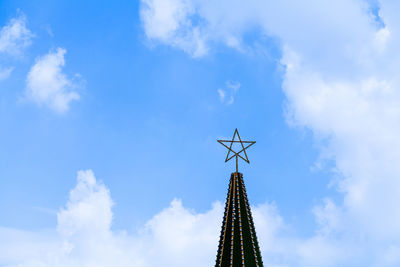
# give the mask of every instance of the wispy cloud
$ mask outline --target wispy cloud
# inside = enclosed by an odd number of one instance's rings
[[[241,85],[239,82],[235,81],[227,81],[225,84],[224,90],[220,88],[216,90],[219,96],[221,103],[226,103],[224,104],[230,105],[234,103],[235,96]],[[228,99],[227,97],[228,95]]]
[[[207,38],[202,31],[202,27],[198,26],[193,22],[192,17],[195,13],[195,7],[191,1],[171,0],[143,0],[141,3],[141,8],[140,13],[146,36],[151,40],[168,44],[182,49],[194,57],[201,57],[208,53],[208,48],[206,44]]]
[[[0,33],[0,53],[7,53],[13,55],[19,55],[23,50],[25,48],[31,44],[31,41],[34,35],[32,33],[26,26],[26,18],[23,14],[18,17],[11,19],[5,26],[1,28]]]
[[[63,113],[68,111],[70,103],[75,100],[80,99],[80,95],[76,91],[78,84],[64,74],[62,70],[65,64],[64,55],[65,57],[66,50],[62,48],[58,48],[56,51],[52,51],[45,55],[37,59],[35,64],[31,68],[27,76],[26,83],[25,97],[40,106],[44,105],[59,113]]]
[[[26,17],[22,13],[19,17],[11,19],[7,24],[0,29],[0,56],[20,56],[25,48],[29,46],[34,35],[32,33],[26,26]],[[0,81],[8,78],[11,74],[14,68],[15,67],[5,67],[0,65]]]
[[[219,88],[218,90],[217,88],[217,90],[219,97],[220,101],[223,103],[225,100],[226,92],[223,90]]]

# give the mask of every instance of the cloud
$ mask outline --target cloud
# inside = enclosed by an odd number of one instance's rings
[[[0,29],[0,56],[18,56],[22,54],[23,50],[31,44],[31,40],[34,36],[31,32],[26,26],[26,18],[23,14],[18,17],[11,19],[7,24]],[[13,70],[13,67],[2,67],[0,64],[0,81],[8,78]]]
[[[131,234],[124,231],[116,231],[111,229],[113,217],[112,209],[113,203],[109,191],[105,185],[97,180],[91,170],[78,171],[77,186],[70,192],[68,202],[57,214],[57,228],[34,232],[28,232],[15,229],[0,228],[0,265],[8,267],[82,267],[108,267],[113,266],[158,267],[162,266],[187,267],[189,261],[193,267],[211,266],[215,261],[219,235],[223,213],[223,205],[219,202],[214,203],[211,209],[203,213],[197,213],[183,206],[180,200],[174,199],[169,206],[154,216],[136,233]],[[274,240],[283,223],[274,205],[265,204],[253,209],[259,237],[270,253],[283,248],[277,248]]]
[[[62,67],[64,67],[65,63],[64,57],[66,50],[62,48],[58,48],[57,50],[49,53],[37,59],[35,64],[31,68],[27,76],[25,95],[27,99],[32,101],[40,106],[44,105],[59,113],[63,113],[69,110],[70,101],[79,100],[80,96],[75,90],[78,86],[73,80],[68,78],[62,71]]]
[[[182,49],[195,57],[199,57],[204,55],[208,52],[205,46],[205,36],[200,31],[201,29],[194,24],[191,18],[195,11],[190,1],[172,0],[145,0],[141,2],[141,9],[140,13],[144,26],[145,32],[148,38],[168,44]]]
[[[0,53],[5,53],[13,55],[19,55],[22,51],[25,48],[31,44],[31,40],[34,36],[31,32],[26,26],[26,18],[23,14],[18,17],[11,19],[5,26],[0,29]]]
[[[225,90],[220,88],[218,89],[217,90],[221,103],[226,103],[224,104],[230,105],[234,103],[234,98],[241,85],[239,82],[235,81],[227,81],[225,84]],[[227,101],[226,97],[229,92],[229,98]]]
[[[378,12],[373,12],[367,1],[356,0],[324,1],[270,1],[250,0],[244,4],[240,1],[194,1],[175,1],[177,6],[184,2],[191,9],[184,9],[184,28],[178,22],[163,39],[151,35],[147,37],[168,45],[175,40],[175,33],[190,31],[193,24],[200,34],[204,51],[210,51],[216,41],[229,45],[229,38],[237,41],[237,47],[241,46],[242,35],[251,30],[258,29],[261,37],[267,35],[280,41],[281,63],[284,70],[282,87],[287,99],[287,118],[290,126],[308,129],[312,133],[321,152],[321,158],[334,162],[333,182],[342,199],[336,203],[332,200],[327,199],[313,209],[319,226],[315,230],[315,235],[303,240],[297,249],[297,259],[294,266],[308,263],[308,266],[400,266],[400,259],[395,256],[400,246],[400,210],[394,203],[400,202],[400,127],[400,81],[397,74],[400,64],[400,20],[397,14],[400,4],[394,1],[382,0],[378,2]],[[160,7],[147,0],[147,8],[151,8],[153,12],[161,12]],[[165,14],[161,21],[175,21],[177,16]],[[197,46],[194,41],[191,48],[177,46],[192,55],[191,51]],[[151,22],[144,21],[145,32]]]
[[[225,99],[226,93],[224,90],[219,88],[220,89],[217,89],[218,94],[221,102],[223,103]]]

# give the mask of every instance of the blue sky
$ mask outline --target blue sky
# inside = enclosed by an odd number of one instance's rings
[[[179,51],[163,47],[150,47],[145,38],[139,17],[138,3],[129,2],[106,6],[76,3],[43,4],[39,11],[27,3],[4,2],[2,10],[9,10],[1,16],[3,25],[22,11],[26,15],[28,29],[38,29],[27,54],[16,60],[15,75],[3,82],[3,109],[2,124],[7,131],[2,131],[2,180],[6,186],[2,192],[3,214],[7,214],[4,225],[27,228],[48,227],[55,223],[55,214],[42,214],[32,207],[48,208],[56,211],[64,202],[69,190],[74,185],[76,170],[92,168],[110,189],[117,204],[115,223],[124,227],[146,220],[169,203],[175,197],[181,198],[188,206],[201,210],[208,209],[213,200],[224,200],[228,179],[234,167],[230,164],[224,165],[225,150],[215,141],[219,137],[232,135],[236,126],[245,137],[256,139],[258,143],[250,152],[251,168],[242,165],[255,203],[267,200],[282,203],[289,215],[300,217],[311,215],[306,212],[321,190],[325,190],[324,173],[311,173],[310,168],[317,157],[307,133],[291,129],[285,125],[283,96],[280,90],[280,73],[276,66],[280,53],[271,40],[274,54],[267,56],[247,56],[232,49],[211,55],[204,59],[193,59]],[[59,47],[67,49],[64,72],[71,76],[79,72],[86,86],[78,89],[82,99],[73,103],[66,114],[56,114],[47,108],[17,101],[23,96],[26,73],[36,58]],[[221,103],[216,89],[225,89],[228,81],[241,83],[233,104]],[[307,192],[296,192],[296,185],[307,182]]]
[[[391,216],[394,226],[400,218],[393,204],[397,199],[399,167],[394,163],[399,158],[395,148],[400,148],[395,136],[399,133],[399,82],[396,77],[398,20],[392,13],[400,7],[391,2],[340,1],[336,3],[309,1],[301,4],[288,0],[278,4],[254,0],[245,6],[239,1],[203,2],[194,0],[143,0],[102,3],[95,1],[0,1],[0,226],[0,237],[14,244],[31,244],[32,252],[13,257],[11,253],[0,254],[0,266],[52,266],[101,266],[86,252],[95,243],[85,246],[86,225],[104,221],[100,228],[118,241],[122,232],[125,244],[118,249],[129,255],[141,254],[137,244],[162,250],[165,234],[158,225],[170,225],[183,240],[207,239],[186,248],[176,247],[171,255],[159,258],[168,266],[182,266],[182,255],[198,256],[199,267],[214,261],[222,210],[233,162],[225,163],[226,149],[216,142],[219,137],[229,138],[237,127],[242,138],[258,141],[248,152],[251,164],[240,163],[254,212],[265,263],[275,266],[398,266],[400,259],[395,256],[400,248],[400,238],[395,227],[384,223]],[[62,241],[71,245],[71,251],[53,251],[51,260],[33,253]],[[150,254],[131,266],[162,266]],[[100,217],[90,217],[82,207],[91,207]],[[350,258],[345,251],[356,249],[355,256]],[[104,266],[114,258],[111,254],[103,262]],[[319,256],[312,255],[316,247],[322,251]],[[65,226],[76,235],[63,233]]]

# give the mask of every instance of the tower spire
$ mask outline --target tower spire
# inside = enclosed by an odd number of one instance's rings
[[[218,140],[218,142],[228,148],[228,152],[225,163],[234,157],[236,158],[236,172],[231,174],[221,232],[216,261],[216,267],[239,267],[243,266],[252,267],[262,267],[263,263],[258,243],[254,224],[242,174],[238,172],[238,157],[249,163],[245,150],[256,142],[254,141],[242,141],[236,128],[234,134],[232,141]],[[242,146],[242,150],[238,152],[232,151],[232,143],[240,142]],[[236,133],[240,141],[235,141]],[[230,146],[225,145],[224,142],[230,142]],[[244,158],[240,153],[244,152]],[[230,157],[231,152],[234,154]],[[244,143],[248,146],[244,147]]]

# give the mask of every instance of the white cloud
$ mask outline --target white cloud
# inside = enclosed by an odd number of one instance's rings
[[[8,55],[15,56],[19,56],[25,48],[31,44],[31,39],[33,38],[33,34],[31,32],[26,26],[26,18],[24,15],[20,15],[19,17],[11,19],[7,24],[0,29],[0,56]],[[0,64],[0,81],[8,78],[13,70],[13,67],[2,67]]]
[[[205,46],[205,38],[200,31],[200,27],[195,26],[191,18],[195,11],[190,1],[182,0],[145,0],[141,2],[141,17],[145,27],[145,34],[151,39],[157,40],[180,48],[196,57],[202,56],[207,53],[207,49]]]
[[[145,224],[139,232],[130,234],[125,231],[111,231],[113,216],[112,210],[113,202],[108,189],[104,184],[96,180],[92,171],[78,171],[78,179],[76,187],[70,192],[67,204],[57,214],[57,228],[44,231],[28,232],[6,228],[0,228],[0,265],[8,267],[99,267],[124,266],[147,267],[159,267],[163,266],[186,267],[189,261],[193,267],[213,266],[215,260],[223,212],[223,205],[218,202],[214,203],[211,209],[204,213],[197,213],[184,207],[181,201],[176,199],[171,202],[170,206],[157,214]],[[283,245],[277,248],[274,240],[278,239],[277,233],[283,226],[282,220],[277,214],[276,208],[272,205],[265,204],[253,209],[259,237],[266,248],[266,252],[273,256],[277,250],[283,249]]]
[[[59,113],[65,113],[69,108],[70,102],[79,99],[80,95],[75,90],[77,85],[73,80],[68,78],[62,71],[62,67],[64,67],[65,63],[64,57],[66,50],[62,48],[59,48],[55,51],[47,54],[37,59],[35,64],[32,67],[27,75],[25,95],[27,99],[32,101],[39,105],[44,105]]]
[[[220,88],[218,89],[217,90],[221,103],[226,103],[224,104],[230,105],[234,103],[234,98],[241,85],[239,82],[235,81],[227,81],[225,84],[225,90]],[[229,94],[229,99],[226,99],[227,94]]]
[[[218,245],[218,241],[223,208],[221,203],[215,203],[210,211],[202,214],[197,214],[183,207],[180,200],[174,200],[168,208],[153,217],[146,225],[144,235],[141,237],[146,245],[146,258],[142,260],[149,266],[187,266],[188,259],[192,259],[193,266],[211,266],[215,261],[216,249]]]
[[[287,98],[288,123],[296,127],[305,127],[312,132],[321,150],[321,157],[335,162],[336,189],[344,197],[337,204],[329,199],[314,209],[318,226],[316,234],[299,245],[295,267],[305,263],[314,266],[400,266],[400,259],[395,256],[400,246],[400,210],[394,203],[400,202],[400,129],[400,80],[397,75],[400,64],[400,20],[398,14],[400,2],[379,0],[379,18],[383,23],[377,23],[366,1],[357,0],[321,1],[308,0],[299,2],[294,0],[274,1],[249,0],[244,3],[240,1],[194,1],[185,1],[185,5],[190,6],[190,14],[185,17],[185,31],[190,32],[190,25],[197,21],[201,21],[196,26],[201,34],[205,51],[210,50],[214,42],[228,43],[229,36],[240,42],[242,34],[254,28],[262,30],[260,32],[280,40],[282,54],[281,63],[284,67],[282,87]],[[168,44],[176,37],[169,35],[159,41]],[[162,20],[175,20],[175,16],[166,15]],[[180,23],[171,32],[181,32]],[[145,30],[151,22],[144,22]],[[155,11],[158,6],[151,6]]]
[[[225,99],[226,93],[224,90],[219,88],[220,89],[217,89],[218,94],[221,102],[223,103]]]
[[[0,53],[6,53],[14,55],[19,55],[22,51],[25,48],[31,44],[31,40],[33,36],[31,32],[26,26],[26,18],[23,14],[18,17],[10,20],[5,26],[0,29]]]

